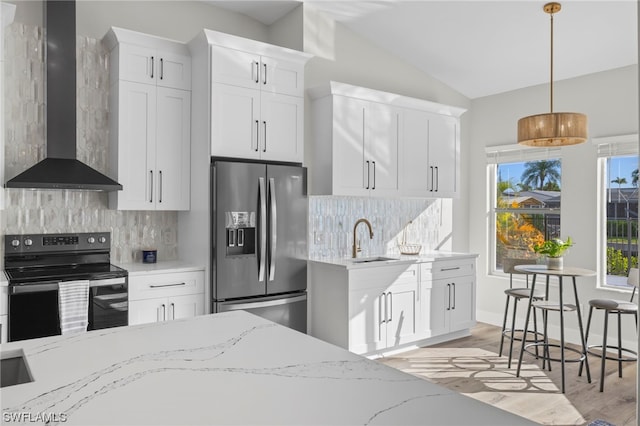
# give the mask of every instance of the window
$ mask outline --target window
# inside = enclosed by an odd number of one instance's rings
[[[637,267],[638,263],[638,135],[625,135],[621,136],[593,139],[598,155],[599,197],[599,240],[598,255],[599,287],[627,288],[626,279],[630,267]]]
[[[633,156],[614,156],[603,159],[604,163],[606,180],[604,201],[606,205],[606,224],[604,228],[606,233],[606,275],[605,285],[614,286],[625,286],[628,273],[630,267],[637,267],[638,263],[638,157]]]
[[[522,259],[535,259],[537,256],[533,250],[534,246],[550,238],[561,237],[561,162],[559,149],[521,148],[516,145],[507,147],[488,147],[487,152],[489,189],[491,187],[491,213],[489,221],[492,251],[491,272],[508,271],[511,265],[522,263]]]

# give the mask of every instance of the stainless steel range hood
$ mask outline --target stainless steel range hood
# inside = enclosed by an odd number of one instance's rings
[[[122,185],[76,159],[76,26],[75,1],[45,0],[45,10],[46,46],[45,50],[46,66],[46,97],[45,101],[46,133],[46,158],[5,183],[6,188],[63,189],[109,191],[122,190]]]

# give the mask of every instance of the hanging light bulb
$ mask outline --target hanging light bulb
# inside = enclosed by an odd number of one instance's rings
[[[561,3],[552,2],[544,5],[543,10],[550,15],[551,23],[550,102],[550,112],[548,113],[534,115],[521,118],[518,122],[518,143],[523,145],[534,146],[563,146],[579,144],[587,140],[587,118],[584,114],[572,112],[553,112],[553,22],[554,14],[561,10]]]

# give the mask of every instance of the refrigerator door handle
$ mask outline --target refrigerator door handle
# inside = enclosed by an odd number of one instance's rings
[[[264,281],[265,277],[266,260],[267,238],[267,219],[266,214],[267,212],[266,201],[265,178],[261,177],[259,179],[259,191],[260,213],[260,244],[258,280],[260,282]]]
[[[306,300],[307,296],[305,295],[298,296],[285,298],[281,298],[272,300],[256,302],[239,303],[227,304],[225,302],[224,307],[228,310],[236,310],[251,309],[269,307],[282,305],[294,303],[299,302]]]
[[[275,267],[277,235],[277,209],[275,187],[275,182],[274,178],[270,178],[269,181],[270,209],[271,216],[270,245],[270,254],[269,277],[269,281],[273,281],[275,278]]]

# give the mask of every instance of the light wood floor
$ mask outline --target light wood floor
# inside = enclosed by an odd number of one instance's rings
[[[503,357],[499,356],[500,327],[479,323],[472,331],[472,336],[428,347],[413,350],[377,360],[382,363],[420,377],[466,395],[542,424],[563,425],[583,425],[599,419],[618,426],[636,425],[636,376],[637,362],[624,362],[623,378],[618,378],[616,361],[607,361],[604,393],[599,393],[600,358],[590,357],[592,383],[588,383],[585,374],[578,376],[578,363],[566,363],[566,394],[561,393],[561,371],[559,362],[552,362],[552,372],[541,369],[541,362],[526,353],[520,377],[516,377],[517,357],[518,352],[514,343],[514,360],[510,370],[507,366],[507,351],[503,351]],[[505,339],[505,346],[508,351],[508,340]]]

